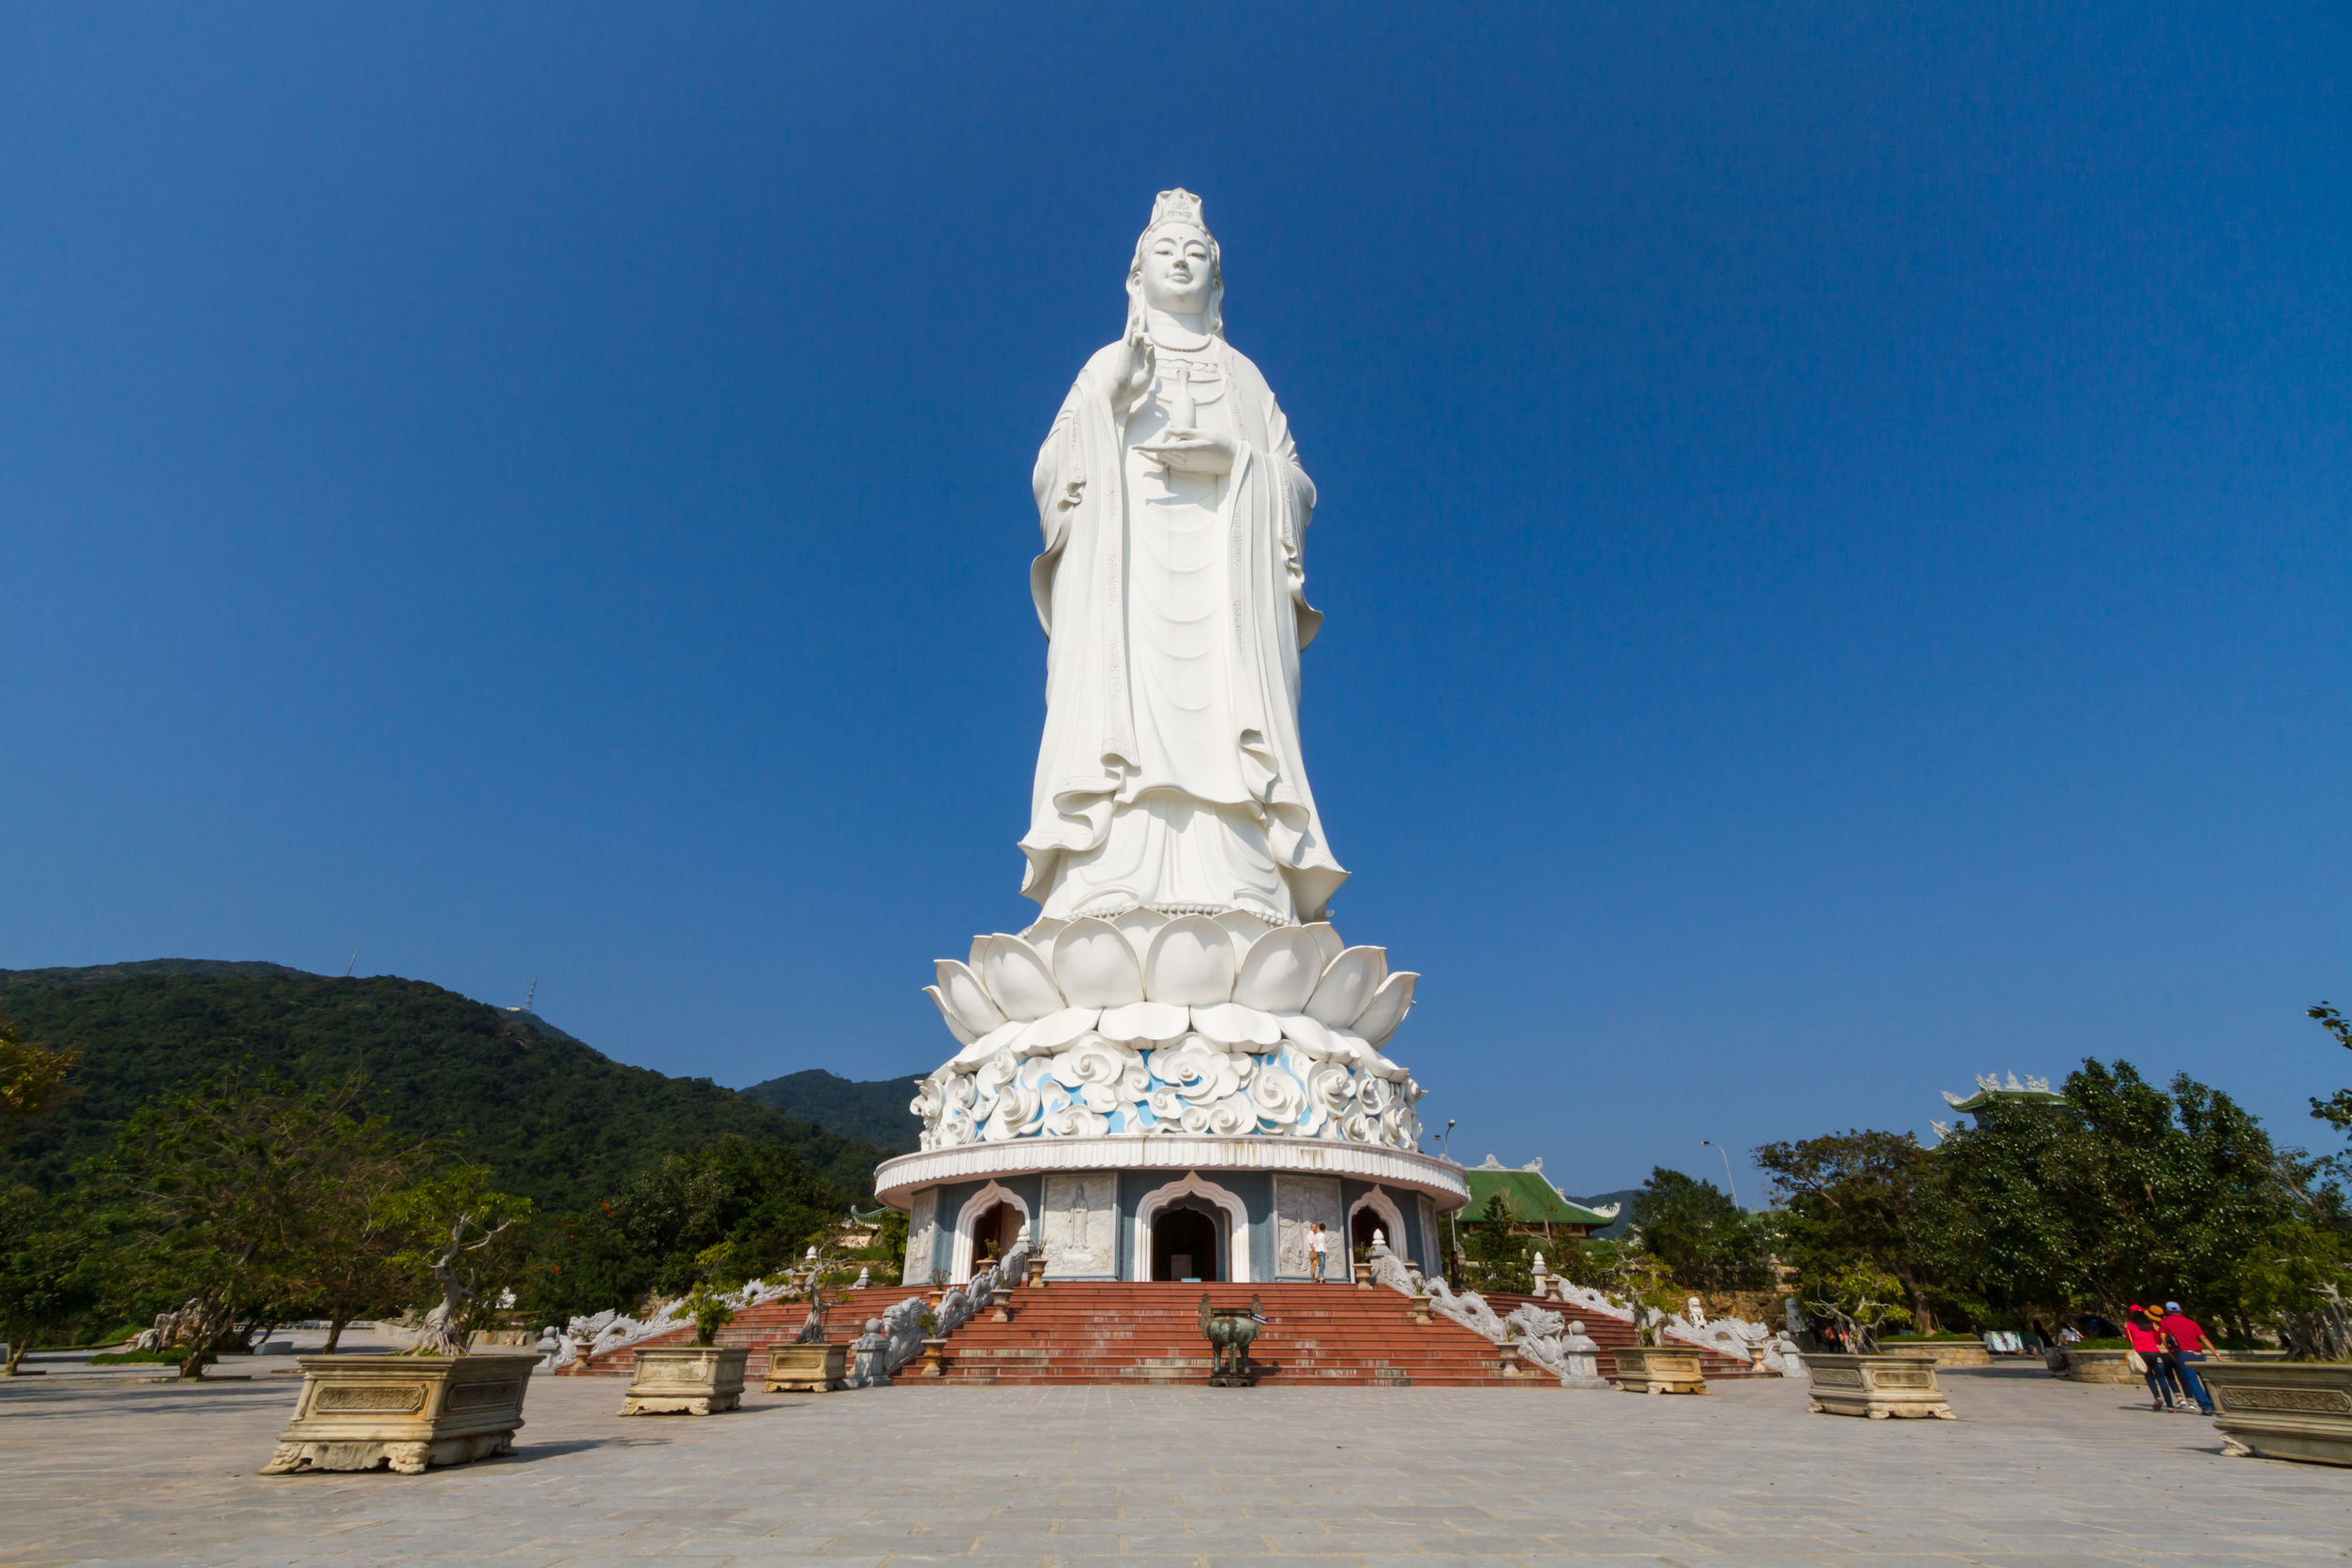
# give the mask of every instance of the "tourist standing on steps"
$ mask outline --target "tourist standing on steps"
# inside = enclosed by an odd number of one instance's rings
[[[2214,1413],[2214,1406],[2192,1363],[2204,1359],[2208,1349],[2208,1338],[2200,1325],[2187,1317],[2178,1302],[2167,1302],[2159,1327],[2160,1335],[2171,1355],[2177,1378],[2184,1393],[2195,1402],[2200,1411],[2209,1417]]]
[[[1316,1222],[1311,1224],[1307,1241],[1312,1282],[1323,1283],[1325,1274],[1328,1247],[1328,1236],[1321,1223]]]
[[[2124,1326],[2126,1338],[2131,1349],[2141,1360],[2144,1377],[2153,1398],[2153,1409],[2161,1412],[2179,1408],[2180,1403],[2175,1380],[2163,1347],[2161,1337],[2144,1306],[2134,1303],[2128,1308]]]

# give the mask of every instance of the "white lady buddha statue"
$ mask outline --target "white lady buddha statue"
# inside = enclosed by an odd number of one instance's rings
[[[1321,619],[1304,598],[1303,547],[1315,499],[1280,409],[1257,367],[1224,339],[1219,249],[1202,220],[1199,199],[1182,189],[1160,193],[1129,270],[1127,331],[1082,369],[1040,452],[1033,479],[1045,541],[1032,572],[1033,594],[1049,639],[1047,717],[1035,777],[1024,892],[1057,920],[1145,909],[1171,914],[1243,912],[1275,925],[1319,920],[1346,873],[1328,849],[1303,763],[1299,731],[1300,655]]]

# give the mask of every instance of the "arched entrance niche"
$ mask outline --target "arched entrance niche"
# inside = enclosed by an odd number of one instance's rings
[[[1370,1249],[1375,1230],[1383,1232],[1390,1251],[1401,1259],[1407,1256],[1406,1236],[1401,1210],[1382,1186],[1376,1186],[1350,1204],[1347,1229],[1351,1262],[1358,1248]]]
[[[1032,1220],[1028,1203],[1010,1189],[994,1181],[965,1200],[957,1218],[953,1243],[950,1283],[968,1284],[987,1255],[987,1248],[993,1243],[995,1257],[1002,1257],[1017,1239],[1022,1226]]]
[[[1131,1260],[1130,1276],[1137,1281],[1179,1277],[1249,1283],[1249,1227],[1245,1207],[1236,1194],[1192,1172],[1146,1195],[1138,1206],[1138,1240]],[[1167,1273],[1180,1255],[1192,1258],[1195,1266],[1188,1276]],[[1214,1248],[1205,1259],[1198,1249],[1205,1244]]]

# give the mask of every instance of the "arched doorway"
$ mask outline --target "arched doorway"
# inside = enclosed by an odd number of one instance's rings
[[[988,1246],[994,1244],[994,1256],[1001,1258],[1018,1237],[1022,1225],[1029,1217],[1028,1203],[1016,1191],[993,1181],[963,1202],[955,1224],[948,1282],[959,1285],[970,1283],[977,1271],[987,1266]]]
[[[1350,1205],[1348,1227],[1351,1260],[1356,1248],[1369,1249],[1376,1230],[1383,1235],[1392,1253],[1400,1259],[1410,1257],[1401,1212],[1384,1187],[1376,1185]]]
[[[1226,1273],[1221,1265],[1225,1248],[1224,1215],[1207,1201],[1195,1196],[1176,1199],[1158,1214],[1152,1228],[1152,1280],[1219,1282]]]
[[[1142,1196],[1136,1209],[1133,1241],[1125,1249],[1127,1276],[1138,1282],[1175,1277],[1248,1284],[1257,1276],[1251,1259],[1252,1224],[1244,1202],[1236,1194],[1193,1170]],[[1163,1244],[1160,1227],[1166,1221],[1185,1229],[1182,1244]],[[1180,1258],[1189,1258],[1193,1267],[1185,1274],[1170,1274]],[[1211,1227],[1205,1235],[1186,1215],[1206,1217]]]
[[[1018,1237],[1026,1217],[1019,1208],[1010,1202],[1000,1202],[980,1214],[974,1223],[972,1232],[973,1244],[972,1265],[975,1270],[1005,1256]]]

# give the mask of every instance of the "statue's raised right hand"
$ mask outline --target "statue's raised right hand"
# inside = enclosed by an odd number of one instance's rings
[[[1113,416],[1124,416],[1150,395],[1155,374],[1155,353],[1143,328],[1138,327],[1129,333],[1123,342],[1110,396]]]

